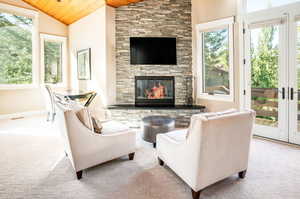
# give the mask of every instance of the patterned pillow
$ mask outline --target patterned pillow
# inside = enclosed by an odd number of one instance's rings
[[[58,103],[62,105],[65,107],[69,110],[75,111],[76,115],[82,124],[90,130],[94,132],[94,133],[101,134],[102,128],[103,128],[101,122],[97,117],[92,114],[94,112],[88,108],[81,105],[74,101],[71,100],[67,101],[61,101]]]
[[[92,117],[92,121],[94,130],[95,133],[99,134],[103,133],[101,132],[103,127],[101,121],[97,119],[94,117]]]
[[[84,107],[82,108],[76,112],[76,114],[78,118],[82,123],[85,126],[89,129],[94,132],[93,124],[90,113],[86,107]]]

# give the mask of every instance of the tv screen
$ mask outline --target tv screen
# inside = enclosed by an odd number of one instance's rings
[[[130,61],[132,65],[176,65],[177,63],[176,48],[176,38],[153,38],[147,37],[149,38],[137,37],[134,37],[130,38]]]

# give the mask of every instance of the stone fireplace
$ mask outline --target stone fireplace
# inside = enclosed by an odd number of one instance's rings
[[[136,76],[135,79],[135,105],[138,106],[156,107],[159,106],[169,106],[171,107],[175,105],[175,81],[174,76]]]
[[[117,95],[116,96],[116,104],[126,104],[135,105],[136,100],[135,81],[135,76],[174,76],[175,99],[175,105],[185,105],[189,104],[188,99],[193,96],[192,79],[191,77],[192,73],[192,34],[191,11],[191,1],[179,0],[174,1],[166,0],[146,0],[138,3],[120,7],[116,9],[116,82]],[[176,38],[177,65],[132,65],[130,58],[130,37],[159,37]]]
[[[116,96],[116,105],[109,107],[113,118],[123,122],[131,127],[139,127],[142,118],[151,115],[167,115],[176,119],[176,127],[188,127],[191,116],[204,111],[206,107],[193,105],[192,60],[192,33],[191,10],[191,1],[185,0],[146,0],[138,3],[120,7],[116,9],[116,16],[115,20],[116,26],[116,87],[117,91]],[[176,38],[176,52],[177,58],[176,65],[157,65],[131,64],[130,37],[159,37]]]

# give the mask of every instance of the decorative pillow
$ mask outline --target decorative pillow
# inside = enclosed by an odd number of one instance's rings
[[[99,108],[88,108],[90,112],[91,116],[98,120],[98,121],[102,123],[108,121],[107,116],[107,110]]]
[[[86,107],[85,107],[74,101],[70,100],[67,101],[63,100],[65,101],[61,101],[57,102],[61,105],[62,105],[68,109],[73,111],[77,114],[76,115],[82,124],[90,130],[98,134],[101,134],[102,128],[102,121],[101,121],[97,118],[101,118],[103,117],[99,117],[99,114],[95,114],[95,111]]]
[[[94,117],[92,117],[92,121],[94,130],[95,133],[99,134],[103,133],[101,132],[103,127],[101,121],[100,121]]]
[[[87,108],[85,107],[82,108],[76,112],[76,114],[78,118],[84,125],[85,126],[92,131],[94,131],[93,124],[90,114]]]

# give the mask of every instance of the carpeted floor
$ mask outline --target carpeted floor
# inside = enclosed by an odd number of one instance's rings
[[[6,133],[0,130],[0,198],[7,198],[11,199],[20,198],[38,198],[45,199],[49,198],[66,199],[90,199],[94,198],[103,199],[191,199],[190,188],[167,167],[161,167],[157,165],[155,150],[149,145],[142,144],[138,150],[134,161],[128,161],[127,157],[112,161],[87,170],[83,174],[82,180],[76,180],[75,175],[68,160],[64,155],[62,144],[58,136],[50,136],[53,129],[48,129],[45,125],[44,129],[39,127],[40,135],[29,133]],[[201,199],[300,199],[300,149],[263,140],[253,139],[250,162],[247,177],[243,180],[238,179],[236,175],[211,186],[204,190]],[[37,128],[35,124],[32,130]],[[30,127],[24,130],[29,131]],[[23,128],[18,128],[19,132]]]

